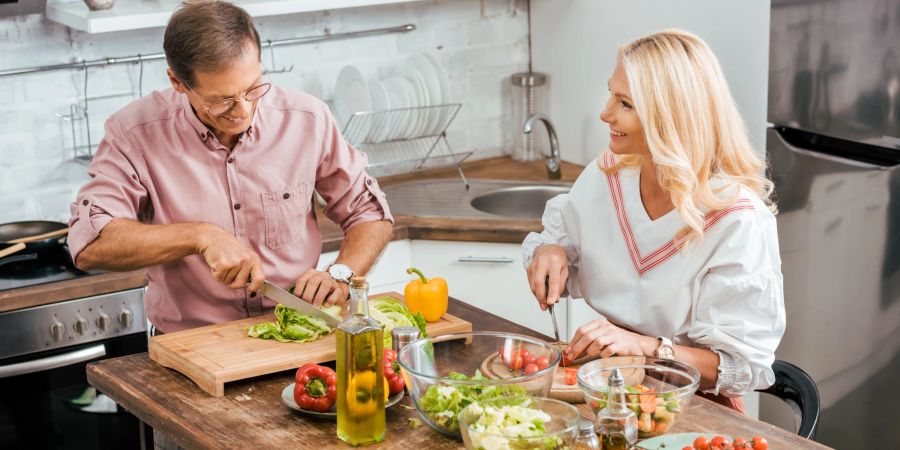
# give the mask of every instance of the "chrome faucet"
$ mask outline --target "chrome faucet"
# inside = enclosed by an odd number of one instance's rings
[[[550,156],[546,163],[548,174],[548,179],[557,180],[561,179],[561,160],[557,137],[554,127],[549,117],[542,113],[534,113],[525,121],[523,131],[526,135],[532,133],[534,121],[541,120],[545,125],[547,129],[550,141]]]

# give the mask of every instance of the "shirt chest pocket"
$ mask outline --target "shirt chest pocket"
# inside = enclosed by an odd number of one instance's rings
[[[308,182],[279,191],[267,192],[262,193],[263,211],[265,223],[265,241],[268,248],[277,249],[289,243],[302,234],[311,208],[311,192]]]

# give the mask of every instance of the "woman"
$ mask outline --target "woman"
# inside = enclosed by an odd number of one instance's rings
[[[610,127],[610,147],[583,171],[569,193],[548,201],[543,218],[544,232],[529,234],[523,244],[530,286],[542,309],[556,302],[566,289],[571,297],[582,297],[601,317],[577,329],[565,355],[572,360],[587,356],[640,355],[672,358],[697,368],[701,375],[700,388],[722,403],[743,411],[742,395],[772,385],[774,352],[785,330],[782,278],[770,182],[762,175],[763,164],[746,136],[746,131],[715,56],[701,39],[684,31],[670,30],[643,37],[621,48],[608,86],[611,96],[600,116]]]

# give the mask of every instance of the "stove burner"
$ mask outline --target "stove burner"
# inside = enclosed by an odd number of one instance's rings
[[[25,254],[16,254],[0,259],[0,291],[50,282],[70,279],[90,274],[76,268],[73,263],[67,247],[63,246],[57,250],[40,253],[32,252]]]

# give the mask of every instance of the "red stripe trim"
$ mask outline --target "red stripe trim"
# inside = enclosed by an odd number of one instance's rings
[[[674,237],[664,245],[646,256],[642,256],[636,242],[633,231],[630,226],[625,208],[625,204],[621,189],[621,184],[618,171],[606,173],[613,203],[621,231],[632,262],[639,276],[640,276],[667,261],[681,249],[681,245],[676,244],[682,236]],[[706,214],[704,218],[704,232],[724,217],[733,212],[738,211],[755,209],[750,199],[740,199],[731,206],[724,209],[712,211]],[[608,169],[614,166],[615,162],[614,157],[608,152],[604,157],[603,167]]]

